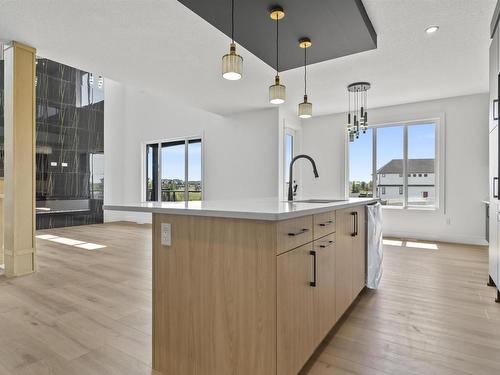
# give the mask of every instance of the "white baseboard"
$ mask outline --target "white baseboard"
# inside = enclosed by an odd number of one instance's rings
[[[445,242],[461,244],[476,245],[486,246],[489,244],[484,237],[468,236],[453,235],[441,234],[425,233],[405,232],[400,232],[384,231],[384,237],[392,237],[404,239],[412,239],[428,241]]]
[[[104,210],[104,222],[106,223],[120,221],[125,221],[132,222],[140,224],[152,224],[152,213],[134,212],[116,211]]]

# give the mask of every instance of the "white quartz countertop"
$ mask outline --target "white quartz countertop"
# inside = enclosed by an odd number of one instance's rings
[[[269,220],[274,221],[298,217],[344,208],[375,203],[378,199],[366,198],[352,198],[347,200],[325,203],[288,202],[270,198],[268,199],[230,200],[224,201],[201,201],[179,202],[145,202],[125,204],[108,204],[104,205],[104,210],[117,211],[144,212],[169,214],[235,218],[261,220]]]

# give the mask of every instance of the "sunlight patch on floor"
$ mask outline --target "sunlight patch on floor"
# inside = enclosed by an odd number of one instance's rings
[[[383,239],[383,245],[390,246],[404,247],[411,248],[423,249],[432,250],[438,250],[439,248],[437,244],[435,243],[424,242],[408,241],[399,240],[387,239]]]
[[[398,240],[394,240],[384,239],[383,242],[384,245],[395,246],[401,247],[403,245],[403,241]]]
[[[70,246],[73,246],[85,243],[85,242],[67,238],[63,237],[56,237],[48,240],[51,241],[63,244]]]
[[[92,243],[81,243],[83,244],[78,244],[74,246],[76,247],[88,250],[95,250],[100,249],[106,247],[105,245],[101,245]]]
[[[104,245],[96,244],[64,237],[61,237],[53,235],[45,234],[47,235],[37,235],[36,238],[43,240],[45,240],[62,244],[87,250],[96,250],[101,249],[107,247]]]
[[[438,248],[437,244],[433,243],[429,243],[413,242],[406,242],[406,247],[415,248],[428,249],[433,250],[437,250]]]

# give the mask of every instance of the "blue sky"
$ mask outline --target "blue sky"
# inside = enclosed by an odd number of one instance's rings
[[[162,174],[161,178],[166,179],[179,179],[184,180],[185,166],[185,148],[184,143],[180,145],[172,146],[163,148],[161,152]],[[201,143],[190,143],[188,151],[189,164],[188,177],[189,181],[201,181]],[[152,176],[152,164],[150,160],[148,164],[148,175]]]
[[[350,172],[350,181],[370,181],[372,170],[372,129],[368,129],[367,134],[361,134],[360,138],[349,144]],[[402,159],[403,155],[403,126],[393,126],[395,127],[378,128],[377,133],[377,168],[381,167],[392,159]],[[430,123],[420,125],[408,126],[408,158],[435,158],[435,124]]]
[[[185,171],[184,170],[185,147],[182,143],[182,145],[171,146],[166,148],[163,148],[161,153],[162,161],[162,179],[179,179],[183,180]],[[188,179],[191,181],[197,181],[201,180],[201,143],[191,143],[188,150],[189,164],[189,175]]]

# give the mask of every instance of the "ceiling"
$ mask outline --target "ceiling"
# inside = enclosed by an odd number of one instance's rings
[[[221,56],[227,52],[229,42],[228,37],[175,0],[0,0],[0,40],[16,40],[37,47],[39,55],[86,70],[94,71],[114,80],[125,82],[140,89],[179,99],[187,104],[220,114],[226,114],[269,107],[267,87],[273,83],[274,72],[272,68],[243,48],[238,49],[244,58],[244,78],[238,82],[226,81],[221,76],[220,68]],[[496,0],[362,0],[378,36],[378,49],[315,64],[308,68],[308,83],[309,99],[313,102],[315,115],[342,112],[347,109],[346,85],[355,81],[370,81],[373,87],[369,92],[369,108],[488,91],[488,66],[489,26]],[[297,68],[283,73],[282,81],[287,87],[287,106],[294,111],[303,93],[303,69]],[[427,35],[423,30],[434,23],[441,27],[435,35]]]
[[[376,34],[365,10],[361,0],[326,0],[311,2],[300,0],[280,0],[279,4],[284,10],[285,16],[279,23],[279,72],[303,66],[304,62],[304,53],[298,46],[298,40],[307,36],[314,43],[308,51],[308,62],[316,63],[376,48]],[[235,1],[234,19],[235,23],[235,41],[241,45],[272,67],[276,70],[276,22],[270,19],[269,10],[277,6],[275,0],[252,0],[250,1]],[[178,0],[183,4],[230,37],[231,33],[231,0]]]

